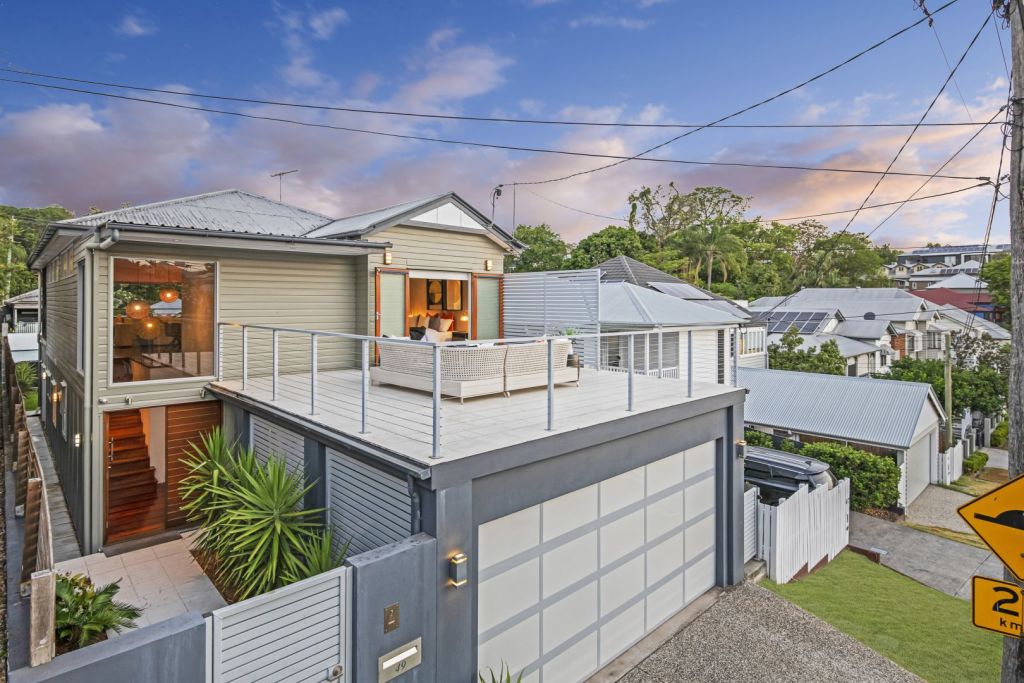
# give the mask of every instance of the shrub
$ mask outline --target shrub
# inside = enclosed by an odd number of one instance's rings
[[[968,475],[972,475],[980,471],[987,464],[988,458],[988,454],[982,451],[976,451],[971,455],[963,460],[963,474]]]
[[[992,446],[996,448],[1005,448],[1008,440],[1008,430],[1009,424],[1007,420],[999,424],[992,432],[990,438]]]
[[[888,508],[898,503],[899,494],[900,469],[894,460],[888,457],[875,455],[849,446],[835,443],[821,442],[803,445],[802,454],[828,463],[838,479],[849,478],[851,491],[851,509],[862,510],[870,508]]]
[[[749,445],[760,447],[774,448],[772,436],[763,432],[756,430],[747,429],[744,434],[744,438]]]
[[[521,683],[523,676],[523,672],[521,672],[513,680],[513,674],[507,663],[503,661],[498,672],[488,667],[488,676],[486,679],[483,672],[478,672],[479,683]]]
[[[15,378],[22,392],[26,392],[36,389],[38,378],[37,370],[34,363],[28,362],[15,363]]]
[[[23,396],[24,407],[27,412],[31,412],[37,410],[39,406],[38,395],[38,391],[34,390],[33,391],[25,392]]]
[[[110,629],[116,632],[135,626],[135,621],[141,614],[141,610],[135,606],[114,600],[119,588],[119,582],[114,582],[98,589],[85,575],[58,574],[56,578],[55,598],[56,602],[55,625],[57,642],[73,649],[84,647],[98,640]]]

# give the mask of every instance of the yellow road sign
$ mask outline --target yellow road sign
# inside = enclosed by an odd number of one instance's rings
[[[972,581],[972,621],[975,626],[1020,639],[1024,626],[1024,593],[1018,585],[975,575]]]
[[[1019,477],[958,508],[958,513],[1018,579],[1024,579],[1024,477]]]

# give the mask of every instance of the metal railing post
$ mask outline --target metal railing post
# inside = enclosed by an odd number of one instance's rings
[[[645,340],[644,365],[644,372],[645,376],[649,376],[650,366],[650,336],[649,332],[644,334]]]
[[[738,386],[738,366],[739,344],[740,327],[735,327],[733,335],[733,359],[732,386]]]
[[[275,328],[272,332],[272,401],[276,401],[278,398],[279,372],[279,330]]]
[[[659,379],[663,377],[663,332],[659,329],[657,333],[658,355],[658,377]]]
[[[547,431],[553,431],[554,427],[554,410],[553,395],[554,383],[553,362],[554,358],[553,347],[553,339],[549,338],[546,340],[547,346]]]
[[[441,349],[440,345],[435,343],[433,347],[432,388],[432,453],[431,458],[434,459],[440,458],[440,418],[441,400],[440,381]]]
[[[361,407],[361,433],[367,433],[367,408],[369,377],[369,341],[365,339],[361,341]]]
[[[246,390],[248,377],[248,328],[243,325],[241,335],[242,333],[242,391]]]
[[[219,324],[218,327],[217,354],[217,368],[216,372],[218,381],[223,381],[223,363],[224,347],[223,343],[224,335],[224,328],[223,324]]]
[[[311,367],[310,390],[310,415],[316,414],[317,392],[317,376],[318,354],[318,340],[316,334],[311,334]]]
[[[692,330],[687,330],[687,397],[692,399],[693,393],[693,334]]]
[[[627,411],[633,411],[634,405],[634,357],[635,335],[631,333],[628,337],[628,388]]]

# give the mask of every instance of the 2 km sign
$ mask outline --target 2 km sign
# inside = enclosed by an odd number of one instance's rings
[[[972,581],[972,619],[975,626],[1000,633],[1007,636],[1020,638],[1024,624],[1022,605],[1024,605],[1024,592],[1018,585],[975,575]]]

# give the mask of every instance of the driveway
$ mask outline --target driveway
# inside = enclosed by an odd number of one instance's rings
[[[971,529],[956,511],[958,507],[974,499],[970,496],[961,492],[933,485],[929,485],[911,504],[907,512],[907,521],[920,525],[940,527],[966,533],[972,533]]]
[[[724,682],[743,681],[770,681],[915,682],[921,680],[874,651],[786,600],[755,584],[748,582],[732,590],[726,591],[716,603],[621,679],[620,683],[675,683],[679,681]]]
[[[850,546],[883,552],[880,559],[883,565],[940,591],[966,600],[970,599],[970,582],[972,576],[979,575],[1003,579],[1003,565],[991,552],[902,525],[855,512],[851,514]]]
[[[1008,469],[1008,451],[1001,449],[990,447],[986,447],[982,449],[989,455],[986,466],[989,467],[1001,469]]]

